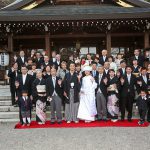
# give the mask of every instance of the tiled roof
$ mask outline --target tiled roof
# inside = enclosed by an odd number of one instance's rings
[[[110,6],[104,7],[96,5],[97,6],[76,6],[72,5],[74,6],[63,6],[47,7],[29,10],[25,10],[7,11],[0,11],[0,21],[30,21],[49,20],[72,20],[91,19],[117,19],[122,18],[120,19],[129,18],[150,18],[150,8],[140,8],[136,7],[130,8],[126,8],[114,6]]]

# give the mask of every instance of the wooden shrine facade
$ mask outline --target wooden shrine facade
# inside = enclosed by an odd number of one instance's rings
[[[8,50],[12,52],[19,49],[21,46],[25,48],[32,49],[45,49],[50,56],[52,49],[58,49],[62,46],[75,46],[79,42],[84,46],[92,44],[96,46],[98,50],[105,48],[111,53],[111,47],[123,47],[142,48],[146,48],[150,47],[150,8],[148,4],[141,7],[135,7],[135,3],[132,7],[122,7],[110,5],[59,5],[53,6],[41,5],[42,1],[39,1],[41,6],[39,6],[32,8],[31,4],[31,0],[26,0],[26,1],[22,7],[21,3],[18,7],[13,5],[0,10],[0,47],[6,46]],[[30,6],[32,9],[26,9],[30,7],[25,4],[30,1]],[[132,0],[130,0],[131,5]]]

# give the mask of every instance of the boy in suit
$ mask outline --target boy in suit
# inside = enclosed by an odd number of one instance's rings
[[[61,111],[62,101],[61,96],[62,98],[62,85],[61,87],[62,82],[60,78],[56,76],[56,69],[53,67],[51,70],[51,75],[48,79],[47,77],[46,83],[46,87],[47,97],[48,101],[50,101],[51,107],[51,124],[54,124],[55,122],[55,110],[56,112],[57,120],[58,124],[61,124],[62,122],[62,115]]]
[[[31,120],[31,112],[32,104],[31,100],[28,96],[28,92],[25,90],[23,91],[22,92],[22,97],[20,97],[18,102],[21,114],[21,115],[23,122],[22,126],[25,126],[27,123],[27,126],[30,126]]]
[[[147,112],[149,99],[148,100],[147,94],[145,90],[141,90],[140,95],[137,99],[136,106],[137,110],[138,109],[140,117],[140,121],[138,123],[139,125],[143,125],[145,121],[145,117]]]

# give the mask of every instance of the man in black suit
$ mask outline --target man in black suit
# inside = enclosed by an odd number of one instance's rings
[[[97,63],[96,62],[92,62],[92,75],[95,79],[96,75],[97,77],[99,73],[98,74],[97,67]]]
[[[110,66],[109,62],[105,62],[104,65],[104,73],[107,77],[109,74],[109,70]]]
[[[148,90],[148,83],[149,77],[147,73],[147,69],[144,67],[142,67],[141,70],[141,74],[137,79],[137,87],[136,85],[138,94],[140,93],[141,89],[142,89]],[[147,92],[148,92],[148,91],[147,90]]]
[[[126,72],[126,64],[125,60],[122,60],[120,63],[120,67],[122,67],[118,69],[118,71],[120,75],[119,77],[125,76]]]
[[[44,61],[43,62],[43,57],[42,57],[40,52],[37,52],[36,55],[36,57],[34,61],[36,63],[36,67],[37,69],[41,69],[41,65],[42,65]]]
[[[49,102],[50,100],[51,108],[51,124],[54,124],[55,122],[55,110],[56,112],[57,120],[58,124],[61,124],[62,122],[62,112],[61,114],[62,99],[61,100],[63,92],[62,89],[62,82],[60,78],[56,76],[56,70],[57,69],[53,68],[51,70],[51,75],[48,79],[47,77],[46,84],[46,91]]]
[[[147,68],[143,67],[141,69],[141,75],[138,77],[137,82],[137,89],[138,95],[142,89],[145,89],[146,92],[148,92],[148,87],[150,86],[150,82],[149,75],[147,73]],[[150,103],[149,101],[148,106],[147,121],[150,122]]]
[[[47,68],[45,67],[50,65],[49,58],[48,56],[44,56],[44,62],[40,65],[44,67],[42,68]]]
[[[21,67],[21,73],[23,73],[19,75],[16,80],[17,80],[18,83],[16,87],[17,89],[18,97],[22,96],[21,95],[21,92],[24,90],[28,91],[28,96],[31,96],[32,93],[31,88],[33,80],[32,82],[32,76],[28,74],[27,73],[28,69],[27,69],[26,65],[25,65]]]
[[[136,82],[136,78],[132,73],[132,67],[128,66],[126,68],[126,75],[120,78],[121,92],[120,94],[121,98],[121,119],[123,122],[125,115],[125,108],[127,109],[128,113],[128,121],[131,122],[132,120],[131,121],[132,117],[132,113],[133,103],[135,95],[135,88]]]
[[[96,96],[97,108],[98,116],[98,120],[103,120],[101,119],[106,120],[107,118],[107,107],[106,109],[107,104],[106,106],[107,100],[107,77],[104,73],[104,69],[103,66],[98,66],[98,74],[95,78],[96,84],[97,82]]]
[[[52,57],[49,62],[50,62],[50,64],[51,66],[56,65],[56,51],[52,51]]]
[[[131,57],[131,64],[132,66],[132,62],[135,58],[138,62],[138,64],[140,67],[144,67],[143,66],[145,60],[144,56],[140,55],[140,50],[139,49],[135,49],[134,51],[134,55],[135,56]]]
[[[99,59],[99,64],[104,65],[104,64],[108,59],[107,54],[107,50],[102,50],[102,55]]]
[[[18,68],[18,64],[15,62],[12,66],[12,67],[8,72],[8,77],[10,78],[9,83],[10,81],[10,89],[12,102],[13,103],[11,104],[16,106],[16,98],[15,100],[16,96],[17,92],[16,94],[17,90],[16,92],[15,82],[19,74]]]
[[[32,95],[31,97],[32,91],[32,85],[33,79],[31,75],[27,74],[27,70],[28,72],[26,65],[24,65],[21,67],[21,71],[22,75],[21,73],[16,80],[17,98],[18,96],[17,100],[18,98],[19,100],[22,95],[22,91],[28,91],[28,95],[31,99],[32,101]],[[21,110],[19,110],[20,122],[23,123],[22,117],[21,114]]]
[[[27,57],[25,57],[25,54],[23,50],[21,50],[19,55],[21,55],[17,58],[16,62],[18,63],[18,70],[21,71],[21,66],[25,65],[26,63],[27,65]]]

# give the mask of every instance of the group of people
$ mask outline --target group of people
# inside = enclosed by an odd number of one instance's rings
[[[19,54],[8,73],[10,80],[10,87],[12,98],[12,103],[14,106],[19,105],[20,121],[22,125],[30,125],[32,116],[32,108],[35,107],[36,111],[36,121],[40,124],[45,124],[46,120],[46,107],[50,105],[50,117],[51,119],[50,124],[56,123],[61,124],[63,118],[68,123],[74,122],[77,123],[81,120],[83,120],[87,123],[97,120],[100,121],[106,121],[109,119],[114,122],[118,121],[121,113],[121,121],[124,121],[126,111],[128,112],[127,117],[128,121],[132,123],[133,103],[136,103],[136,106],[139,112],[140,118],[139,125],[144,124],[146,118],[149,123],[150,121],[150,101],[149,97],[150,87],[150,65],[149,61],[150,57],[149,51],[147,51],[145,56],[142,56],[139,49],[136,49],[128,64],[123,57],[122,54],[118,54],[116,59],[112,56],[107,57],[107,50],[102,50],[101,57],[98,53],[92,58],[91,54],[87,54],[86,57],[78,58],[74,58],[72,54],[67,61],[61,60],[61,55],[56,53],[56,51],[52,51],[52,57],[50,58],[44,53],[42,54],[36,50],[31,51],[31,57],[26,57],[24,52],[22,49]],[[62,110],[64,110],[64,115],[63,117]]]

